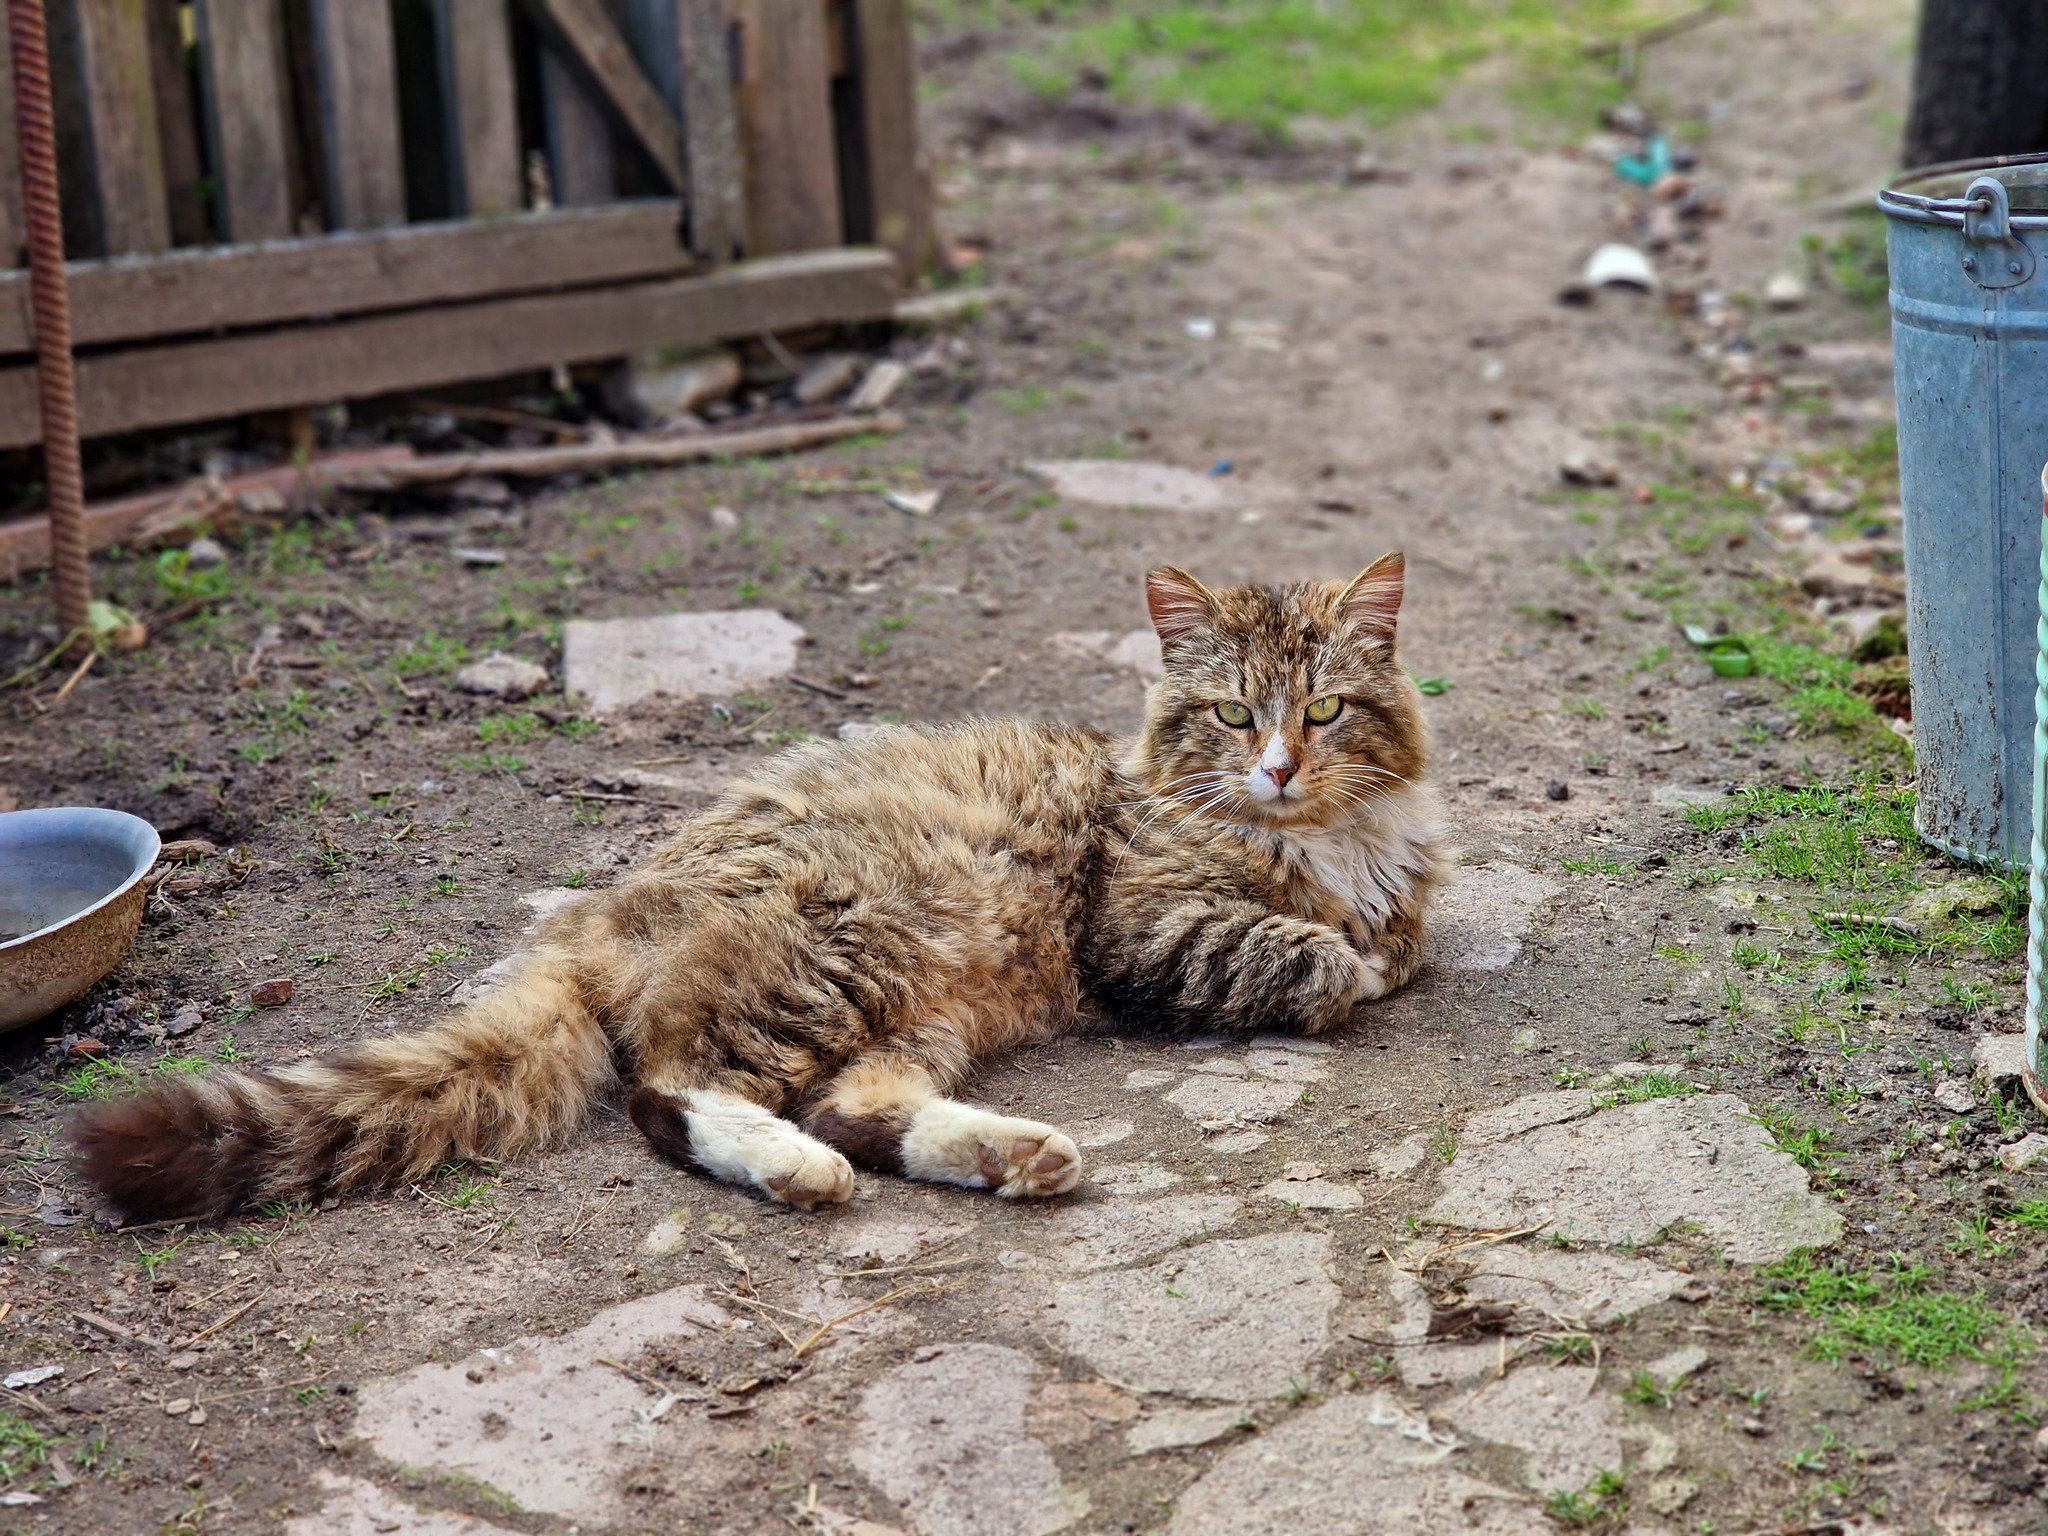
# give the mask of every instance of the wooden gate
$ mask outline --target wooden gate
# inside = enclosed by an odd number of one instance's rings
[[[918,163],[908,0],[52,0],[49,7],[82,433],[97,436],[617,357],[641,347],[678,345],[886,315],[929,244],[928,200]],[[5,36],[0,33],[0,269],[0,449],[39,440]]]

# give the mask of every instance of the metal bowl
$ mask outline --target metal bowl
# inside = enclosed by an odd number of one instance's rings
[[[47,808],[0,814],[0,1030],[12,1029],[38,1019],[82,995],[120,962],[134,942],[146,899],[142,883],[156,861],[161,843],[151,824],[121,811],[86,808]]]

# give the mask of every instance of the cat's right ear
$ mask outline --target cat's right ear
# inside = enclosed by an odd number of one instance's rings
[[[1162,567],[1148,573],[1146,585],[1149,611],[1155,628],[1162,642],[1167,643],[1183,638],[1212,624],[1218,614],[1215,596],[1195,577],[1175,567]]]

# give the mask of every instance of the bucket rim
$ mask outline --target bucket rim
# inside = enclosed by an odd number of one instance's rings
[[[1900,171],[1876,196],[1877,207],[1887,216],[1912,222],[1960,226],[1971,205],[1959,198],[1967,183],[1979,176],[2005,171],[2039,169],[2039,174],[2018,179],[2017,185],[2003,175],[1997,177],[2013,190],[2031,193],[2036,206],[2024,211],[2016,207],[2010,218],[2011,227],[2031,230],[2048,229],[2048,152],[2031,152],[2027,154],[1981,157],[1928,164]],[[1909,190],[1916,187],[1934,187],[1954,194],[1947,197]]]

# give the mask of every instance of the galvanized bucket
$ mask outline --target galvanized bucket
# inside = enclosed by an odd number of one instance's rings
[[[2048,154],[1932,167],[1907,173],[1877,199],[1887,217],[1908,603],[1908,631],[1918,783],[1916,825],[1924,840],[1960,858],[2021,868],[2028,862],[2033,820],[2036,587],[2041,557],[2040,472],[2048,457],[2048,273],[2035,252],[2048,253]]]

